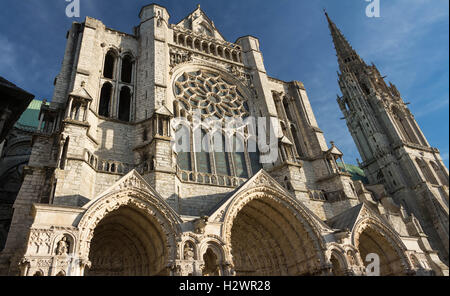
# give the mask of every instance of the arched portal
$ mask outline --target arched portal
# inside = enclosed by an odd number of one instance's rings
[[[379,266],[380,276],[386,276],[405,275],[405,267],[404,265],[405,261],[402,254],[401,246],[398,246],[396,241],[388,238],[390,236],[377,227],[369,224],[362,228],[363,229],[358,236],[356,243],[358,249],[362,260],[367,269],[369,264],[372,264],[371,269],[376,261],[372,259],[374,256],[379,258]],[[371,254],[373,256],[367,256]]]
[[[301,216],[299,211],[290,204],[268,194],[258,194],[258,198],[253,198],[240,209],[233,220],[230,236],[231,244],[231,254],[233,259],[234,267],[237,276],[253,276],[312,275],[321,273],[321,263],[323,259],[319,239],[308,223]]]
[[[165,243],[163,231],[156,221],[140,210],[134,208],[129,206],[123,206],[104,217],[95,228],[90,248],[89,259],[92,265],[85,273],[87,276],[135,276],[166,275],[165,264],[168,255],[167,248]]]
[[[332,265],[332,274],[335,276],[343,276],[345,275],[343,265],[339,259],[335,254],[332,254],[330,261]]]

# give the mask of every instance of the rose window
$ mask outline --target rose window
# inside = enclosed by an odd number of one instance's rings
[[[179,77],[175,83],[175,93],[181,109],[187,110],[188,114],[192,114],[195,110],[199,110],[203,119],[210,117],[222,118],[227,117],[239,117],[244,118],[249,115],[246,100],[236,86],[225,81],[220,75],[202,71],[185,73]]]

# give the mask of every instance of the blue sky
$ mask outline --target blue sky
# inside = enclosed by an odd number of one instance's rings
[[[359,155],[337,105],[336,96],[339,91],[336,72],[338,67],[332,42],[322,8],[327,8],[328,13],[367,64],[374,61],[381,73],[397,86],[406,101],[411,103],[410,107],[431,145],[440,149],[443,158],[448,168],[449,159],[449,0],[380,0],[381,8],[380,18],[368,18],[364,12],[368,3],[363,0],[317,0],[313,1],[297,0],[280,0],[276,1],[262,0],[161,0],[157,2],[167,8],[171,16],[170,23],[176,23],[200,5],[228,41],[234,42],[239,36],[252,35],[259,38],[268,75],[287,81],[300,80],[304,83],[320,127],[324,130],[327,141],[334,140],[344,153],[346,162],[353,163]],[[0,14],[0,75],[39,97],[51,99],[53,91],[53,81],[60,69],[66,41],[65,36],[72,21],[82,22],[86,15],[102,20],[106,26],[129,33],[139,23],[138,15],[140,8],[152,1],[114,0],[80,0],[82,17],[69,19],[65,14],[66,0],[2,0]]]

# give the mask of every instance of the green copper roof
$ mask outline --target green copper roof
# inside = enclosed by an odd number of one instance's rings
[[[39,124],[39,115],[42,102],[42,101],[35,99],[33,100],[32,100],[28,107],[22,114],[18,121],[17,120],[16,126],[23,126],[37,128]]]
[[[348,164],[345,164],[345,169],[348,173],[352,175],[352,180],[356,181],[360,181],[364,183],[364,184],[368,184],[369,183],[367,178],[363,170],[357,166]],[[338,162],[338,165],[342,170],[343,164]]]

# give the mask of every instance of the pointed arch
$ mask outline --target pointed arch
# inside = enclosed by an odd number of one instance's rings
[[[438,177],[441,182],[442,186],[443,185],[449,186],[449,180],[448,176],[434,161],[430,161],[430,164],[433,169],[435,173]]]
[[[405,253],[407,249],[397,234],[393,232],[390,228],[384,225],[383,223],[372,217],[366,217],[357,222],[352,231],[352,244],[358,249],[362,262],[367,266],[366,257],[370,254],[374,254],[378,256],[380,261],[380,276],[397,275],[406,275],[411,267]]]
[[[296,201],[279,191],[273,186],[266,185],[244,190],[236,195],[230,202],[224,215],[224,221],[222,235],[227,246],[228,256],[233,259],[234,268],[238,275],[306,275],[320,274],[324,272],[325,258],[325,244],[312,214]]]
[[[114,79],[115,77],[115,70],[117,62],[117,58],[118,56],[114,50],[111,49],[106,53],[104,61],[103,77],[111,79]]]
[[[133,64],[134,66],[133,57],[130,55],[132,54],[124,54],[126,55],[122,58],[121,77],[121,81],[127,83],[132,83],[133,71]]]
[[[394,120],[402,138],[407,141],[412,143],[419,144],[421,144],[420,143],[410,126],[408,121],[404,113],[394,106],[392,109]]]
[[[141,177],[137,176],[136,172],[132,171],[109,190],[98,198],[85,205],[86,211],[81,217],[78,226],[80,230],[79,251],[80,257],[87,260],[92,259],[92,254],[98,258],[99,254],[96,250],[100,250],[105,246],[120,246],[119,241],[125,241],[124,250],[129,256],[127,258],[118,256],[124,261],[120,263],[109,262],[113,264],[128,266],[124,262],[134,256],[141,258],[143,262],[140,266],[139,261],[127,262],[133,266],[132,270],[124,271],[118,274],[132,275],[163,275],[167,273],[166,267],[176,258],[177,250],[177,240],[181,232],[181,220],[178,215],[157,193],[152,191]],[[95,273],[91,268],[91,274],[101,274],[101,259],[97,265]],[[115,248],[108,248],[111,254],[115,252]]]
[[[425,181],[429,182],[434,185],[438,185],[437,179],[436,179],[427,163],[424,159],[420,158],[416,158],[416,162],[420,169],[425,180]]]

